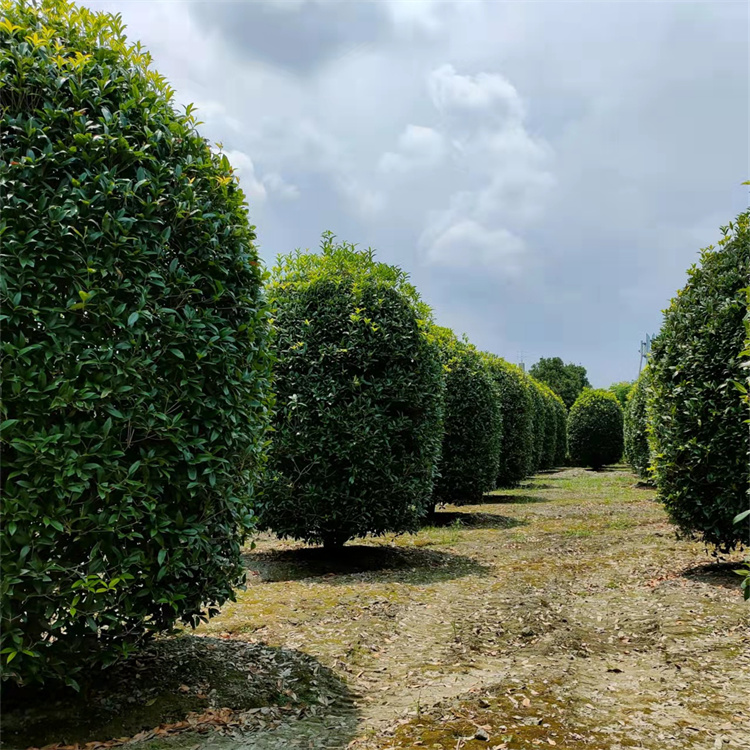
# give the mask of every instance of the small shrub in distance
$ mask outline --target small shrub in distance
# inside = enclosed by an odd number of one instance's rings
[[[472,345],[457,339],[449,329],[434,326],[431,333],[440,346],[445,376],[444,432],[439,477],[436,482],[434,493],[436,502],[461,504],[479,502],[484,494],[495,488],[502,437],[501,409],[498,389],[483,356]]]
[[[645,368],[628,394],[627,403],[624,414],[624,444],[625,458],[639,478],[645,481],[649,480],[650,451],[648,437],[648,422],[647,405],[648,377],[649,369]]]
[[[595,469],[620,461],[623,451],[623,411],[615,395],[608,391],[593,389],[586,389],[581,394],[571,408],[568,418],[568,443],[570,458],[574,465],[591,467]]]
[[[416,530],[432,504],[432,492],[442,440],[443,375],[438,346],[428,335],[432,315],[402,270],[375,261],[373,251],[359,251],[352,245],[337,242],[329,232],[323,236],[321,254],[296,253],[280,258],[267,292],[276,317],[275,372],[276,407],[268,466],[258,509],[260,526],[281,536],[337,547],[353,537]]]
[[[566,409],[570,408],[583,389],[590,387],[585,368],[580,365],[576,365],[572,363],[565,364],[559,356],[549,358],[542,358],[530,367],[529,373],[536,381],[544,383],[563,399]]]
[[[745,321],[748,314],[747,291],[750,274],[750,212],[746,211],[722,230],[723,236],[717,248],[709,247],[701,252],[700,263],[688,270],[688,281],[665,312],[661,330],[654,342],[649,362],[650,378],[649,414],[653,456],[654,476],[660,496],[672,520],[684,534],[697,536],[722,550],[728,550],[748,541],[745,527],[733,523],[733,519],[747,507],[748,498],[750,435],[747,422],[748,414],[742,391],[748,387],[745,347]]]
[[[0,8],[0,153],[2,272],[2,433],[1,631],[2,677],[24,684],[49,680],[75,683],[77,676],[128,653],[144,636],[169,629],[177,621],[193,625],[215,612],[245,578],[239,547],[252,522],[252,488],[261,462],[269,409],[268,325],[259,265],[242,193],[225,158],[215,155],[196,131],[194,119],[173,109],[169,87],[149,66],[149,56],[126,42],[119,17],[92,12],[61,0],[35,4],[3,1]]]
[[[635,385],[635,381],[620,381],[609,386],[608,390],[615,395],[620,403],[620,404],[624,411],[626,408],[628,396]]]

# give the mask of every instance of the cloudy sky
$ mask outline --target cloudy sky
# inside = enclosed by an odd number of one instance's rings
[[[225,2],[121,0],[85,4],[122,14],[132,40],[141,40],[175,89],[178,103],[196,103],[203,136],[222,145],[240,176],[265,261],[298,247],[317,249],[322,231],[330,229],[341,239],[377,249],[379,259],[406,269],[441,323],[467,335],[478,346],[527,365],[546,355],[585,365],[595,387],[637,376],[639,340],[660,327],[661,314],[702,247],[719,239],[719,228],[747,206],[749,177],[749,23],[747,2],[503,2],[499,0],[256,0]]]

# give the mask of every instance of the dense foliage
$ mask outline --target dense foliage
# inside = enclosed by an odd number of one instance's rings
[[[542,394],[544,402],[544,432],[540,468],[547,469],[554,467],[557,463],[558,453],[558,436],[560,432],[561,424],[565,425],[567,412],[561,398],[546,385],[539,382],[538,386]]]
[[[534,474],[542,468],[544,456],[544,443],[547,430],[547,410],[545,406],[545,399],[539,382],[529,377],[528,382],[529,392],[532,405],[532,439],[530,455],[529,473]]]
[[[533,445],[534,440],[531,387],[529,379],[519,368],[492,354],[484,353],[485,362],[497,386],[501,410],[502,434],[496,487],[513,487],[530,474],[534,450]]]
[[[435,326],[431,333],[440,346],[445,374],[444,432],[439,477],[435,485],[434,496],[436,501],[456,504],[479,502],[483,494],[495,488],[502,437],[501,404],[499,389],[482,355],[470,344],[458,340],[450,330]]]
[[[595,469],[620,461],[623,451],[623,411],[615,395],[605,390],[585,389],[573,405],[568,416],[568,444],[571,461],[574,465],[591,467]]]
[[[687,283],[665,312],[663,326],[653,345],[650,359],[651,387],[649,403],[653,444],[655,477],[660,495],[672,519],[685,534],[699,534],[707,542],[725,551],[747,541],[745,527],[733,524],[733,518],[748,506],[748,456],[750,449],[750,436],[742,390],[747,382],[746,360],[743,355],[747,304],[746,290],[750,276],[750,212],[745,212],[723,229],[718,248],[710,247],[701,252],[700,264],[689,269]]]
[[[331,234],[325,234],[320,255],[295,253],[281,258],[268,292],[276,314],[276,343],[274,436],[262,499],[258,509],[261,526],[280,535],[336,547],[352,537],[415,529],[431,505],[433,484],[442,441],[443,374],[438,345],[426,334],[432,315],[400,269],[375,262],[372,251],[358,251],[350,244],[337,244]]]
[[[566,463],[568,451],[567,432],[567,428],[568,410],[562,400],[558,395],[553,393],[553,404],[555,415],[555,427],[556,431],[555,450],[553,465],[557,467],[562,466]]]
[[[268,408],[267,312],[261,294],[261,275],[242,193],[225,158],[215,155],[196,131],[192,116],[174,111],[168,86],[149,66],[149,56],[126,43],[120,19],[50,0],[40,4],[3,2],[0,26],[0,231],[2,238],[2,537],[2,677],[25,683],[58,677],[72,683],[77,673],[97,663],[109,663],[148,633],[169,629],[177,619],[194,625],[230,597],[244,576],[238,548],[250,525],[253,482],[263,450]]]
[[[746,409],[747,418],[745,422],[750,426],[750,285],[745,289],[746,311],[744,319],[745,337],[744,348],[740,355],[742,359],[741,367],[744,373],[744,380],[739,382],[737,386]],[[745,556],[743,566],[734,572],[742,576],[741,588],[745,601],[750,600],[750,551]],[[748,489],[747,508],[734,518],[734,525],[743,525],[739,528],[744,528],[746,533],[745,539],[750,540],[750,486]],[[748,457],[750,465],[750,454]],[[749,181],[743,184],[750,184]]]
[[[533,378],[549,386],[563,401],[566,408],[570,408],[584,388],[589,388],[590,384],[587,377],[586,369],[582,366],[571,363],[565,364],[559,356],[551,358],[542,358],[530,368],[529,373]]]
[[[616,396],[623,410],[626,409],[628,397],[635,384],[636,381],[621,381],[610,385],[608,389],[611,392]]]
[[[649,369],[645,368],[629,392],[624,413],[624,452],[626,461],[630,464],[636,474],[643,480],[649,480],[650,452],[648,438],[648,425],[647,402]]]

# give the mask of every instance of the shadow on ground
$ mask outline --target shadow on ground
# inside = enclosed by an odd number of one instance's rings
[[[741,560],[735,560],[697,565],[689,567],[683,570],[680,575],[689,580],[725,589],[729,589],[739,591],[741,580],[740,576],[732,571],[739,568],[741,564]]]
[[[438,511],[430,518],[429,525],[436,527],[446,527],[455,525],[462,528],[508,529],[529,524],[528,522],[520,519],[491,513],[451,511]],[[488,496],[491,502],[495,496]],[[484,498],[482,504],[486,504]]]
[[[309,578],[325,578],[327,584],[348,583],[352,582],[342,577],[364,573],[368,581],[385,582],[392,580],[409,583],[428,583],[432,581],[447,580],[472,575],[484,575],[490,572],[488,568],[472,558],[448,552],[419,548],[378,545],[363,545],[351,544],[335,552],[319,547],[311,547],[248,553],[242,557],[246,567],[257,574],[262,582],[294,581]]]
[[[539,497],[541,496],[525,495],[497,494],[490,494],[483,497],[483,504],[521,504],[544,503],[550,503],[549,498]]]
[[[34,689],[3,685],[3,748],[42,747],[49,744],[73,745],[117,740],[119,744],[131,737],[142,740],[186,737],[185,732],[249,732],[313,714],[317,721],[325,721],[327,714],[336,714],[344,745],[352,738],[357,722],[352,695],[343,681],[314,658],[299,651],[265,646],[258,643],[185,635],[155,640],[128,660],[90,676],[78,694],[70,688]]]

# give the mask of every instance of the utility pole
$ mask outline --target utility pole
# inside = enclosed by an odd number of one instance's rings
[[[640,341],[640,351],[639,372],[639,376],[640,376],[643,364],[645,360],[647,360],[649,354],[651,350],[651,346],[654,336],[647,334],[645,341]]]

